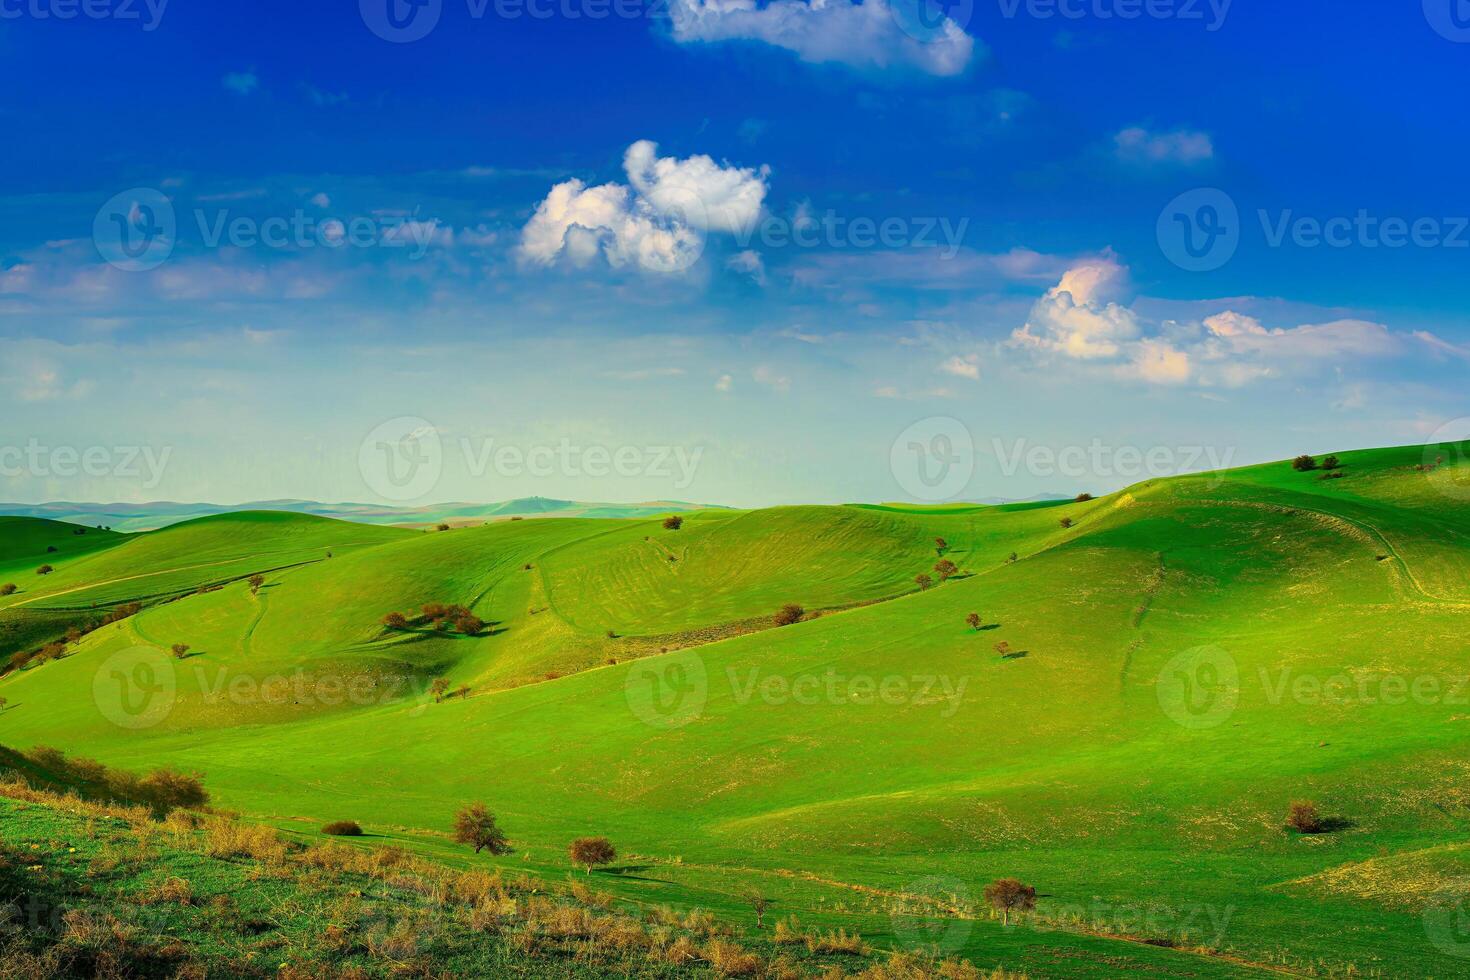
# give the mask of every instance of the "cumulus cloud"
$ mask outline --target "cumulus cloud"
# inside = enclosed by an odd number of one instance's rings
[[[975,40],[948,15],[938,24],[926,24],[920,9],[908,10],[910,0],[778,0],[762,4],[754,0],[672,0],[669,10],[674,40],[685,43],[743,40],[761,42],[793,52],[800,60],[811,63],[835,63],[866,70],[908,69],[939,76],[955,76],[965,71],[975,53]]]
[[[766,277],[764,263],[759,253],[752,250],[744,250],[728,259],[726,265],[731,270],[746,275],[759,285],[765,285]]]
[[[1129,127],[1114,136],[1114,150],[1117,157],[1127,163],[1156,165],[1160,164],[1193,165],[1212,160],[1214,156],[1213,140],[1207,133],[1182,129],[1168,132],[1154,132],[1142,127]]]
[[[720,165],[704,154],[684,159],[657,156],[657,144],[643,139],[628,147],[623,166],[630,184],[611,183],[590,187],[575,178],[554,186],[523,229],[519,251],[523,260],[534,265],[550,266],[563,258],[576,266],[587,266],[601,256],[615,268],[636,265],[652,271],[674,272],[686,270],[702,256],[707,235],[712,232],[733,233],[750,227],[760,216],[767,189],[768,167],[748,168]]]
[[[1062,275],[1060,282],[1036,302],[1025,324],[1011,334],[1011,346],[1031,350],[1035,355],[1085,363],[1114,376],[1154,384],[1175,385],[1192,382],[1207,386],[1240,387],[1265,378],[1304,372],[1320,365],[1403,355],[1415,341],[1438,351],[1449,345],[1432,335],[1395,333],[1382,323],[1353,319],[1275,327],[1231,308],[1192,322],[1153,322],[1140,315],[1133,306],[1123,304],[1128,271],[1110,255],[1080,262]]]
[[[1013,333],[1013,341],[1020,345],[1084,360],[1112,358],[1119,354],[1123,344],[1138,337],[1142,329],[1134,312],[1111,300],[1126,284],[1127,270],[1109,255],[1083,261],[1066,271],[1058,285],[1049,290],[1033,309],[1027,323]]]
[[[249,95],[259,88],[259,79],[253,72],[249,71],[228,73],[222,77],[222,85],[227,89],[241,96]]]
[[[951,356],[940,365],[940,370],[945,373],[973,380],[980,380],[980,367],[978,354],[962,355]]]

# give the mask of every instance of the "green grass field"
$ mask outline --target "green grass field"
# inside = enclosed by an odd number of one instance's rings
[[[347,819],[431,859],[562,880],[572,837],[604,834],[617,844],[627,867],[593,878],[629,906],[707,909],[749,931],[755,921],[740,893],[754,886],[775,899],[772,914],[859,932],[877,948],[925,947],[1039,977],[1470,976],[1470,938],[1463,917],[1470,873],[1470,467],[1464,446],[1343,452],[1340,479],[1277,464],[1148,482],[1094,501],[1033,506],[855,506],[695,512],[673,531],[659,520],[529,519],[429,533],[273,513],[216,516],[141,535],[73,534],[68,524],[1,518],[0,580],[19,587],[0,601],[1,654],[29,650],[128,601],[144,608],[0,678],[0,745],[51,745],[129,769],[171,765],[201,772],[217,803],[308,841],[324,821]],[[449,841],[456,808],[483,799],[516,843],[515,855],[478,859]],[[478,635],[380,622],[432,602],[466,606],[487,625]],[[986,882],[1015,876],[1038,888],[1036,912],[1005,925],[980,900]],[[1311,800],[1327,820],[1322,834],[1287,832],[1287,808]],[[924,591],[914,581],[938,561],[936,536],[959,573]],[[775,628],[770,617],[785,602],[808,610],[803,622]],[[439,677],[469,694],[437,701],[428,686]]]

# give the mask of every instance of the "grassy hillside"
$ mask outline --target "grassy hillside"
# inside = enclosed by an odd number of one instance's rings
[[[606,876],[605,886],[627,901],[707,908],[741,921],[743,888],[761,887],[804,922],[857,929],[878,947],[918,944],[896,907],[941,892],[938,944],[975,962],[1048,976],[1179,975],[1463,975],[1453,891],[1470,870],[1466,748],[1470,722],[1470,650],[1465,447],[1445,447],[1442,465],[1417,448],[1341,453],[1341,478],[1274,465],[1152,482],[1094,501],[1017,507],[841,507],[691,514],[677,531],[657,521],[525,521],[337,546],[337,558],[278,568],[257,595],[241,582],[162,605],[88,635],[65,657],[0,679],[0,742],[73,746],[117,765],[177,764],[204,771],[219,801],[294,831],[331,819],[356,819],[426,855],[455,859],[445,831],[460,802],[486,799],[520,848],[506,866],[552,879],[567,873],[566,841],[604,833],[639,859],[638,873]],[[490,625],[478,636],[380,627],[382,613],[428,602],[466,605]],[[1043,897],[1020,927],[994,920],[979,898],[985,882],[1011,875],[1032,883]],[[267,528],[237,528],[238,561],[264,566],[293,551]],[[87,584],[87,562],[116,575],[121,546],[68,569],[79,586],[122,597],[125,586]],[[1312,800],[1323,818],[1320,834],[1286,831],[1287,807]],[[201,651],[183,662],[155,653],[142,690],[137,649],[175,642]],[[925,591],[913,579],[936,563],[936,536],[960,572]],[[823,615],[775,629],[769,615],[788,601]],[[439,702],[424,691],[438,676],[471,691]],[[153,699],[161,708],[130,715],[118,706]],[[273,678],[287,682],[285,699],[266,697]]]

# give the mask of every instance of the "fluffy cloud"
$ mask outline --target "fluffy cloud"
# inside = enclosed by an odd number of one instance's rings
[[[1138,337],[1142,329],[1134,312],[1111,300],[1126,284],[1127,270],[1110,256],[1103,256],[1080,263],[1065,271],[1058,285],[1049,290],[1033,309],[1027,323],[1012,335],[1016,344],[1084,360],[1113,358],[1119,355],[1123,344]]]
[[[973,380],[980,380],[980,367],[978,355],[971,354],[963,356],[957,355],[951,356],[940,365],[940,370],[945,373]]]
[[[708,232],[737,232],[751,226],[761,215],[770,170],[722,166],[703,154],[688,158],[658,157],[655,143],[643,139],[629,146],[623,162],[629,185],[611,183],[590,187],[575,179],[555,185],[522,231],[520,249],[523,261],[548,267],[564,257],[574,265],[587,266],[600,255],[613,267],[636,265],[652,271],[673,272],[686,270],[701,257]]]
[[[1031,350],[1034,354],[1087,363],[1115,376],[1152,384],[1175,385],[1191,382],[1206,386],[1239,387],[1264,378],[1304,372],[1321,365],[1401,355],[1419,343],[1442,353],[1447,344],[1432,334],[1400,334],[1379,323],[1353,319],[1270,328],[1255,317],[1228,309],[1194,322],[1152,322],[1121,302],[1127,282],[1127,270],[1110,255],[1078,263],[1064,273],[1060,282],[1036,302],[1025,324],[1012,333],[1011,346]]]
[[[1129,127],[1114,136],[1114,151],[1118,158],[1128,163],[1194,165],[1214,159],[1213,139],[1207,133],[1185,130],[1156,133],[1141,127]]]
[[[926,24],[918,7],[909,12],[907,0],[866,0],[860,4],[845,0],[773,0],[762,5],[754,0],[672,0],[669,10],[674,40],[682,43],[748,40],[763,42],[795,53],[801,60],[812,63],[838,63],[865,70],[911,69],[938,76],[954,76],[964,71],[974,55],[975,40],[947,15],[939,25]]]

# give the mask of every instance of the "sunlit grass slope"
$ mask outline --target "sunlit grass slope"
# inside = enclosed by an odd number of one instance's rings
[[[222,803],[281,821],[356,818],[436,854],[459,802],[486,799],[521,846],[514,866],[559,875],[568,838],[605,833],[649,865],[638,875],[606,882],[631,897],[739,911],[738,891],[753,881],[778,893],[786,911],[836,925],[846,916],[880,941],[903,942],[873,911],[935,877],[976,897],[985,881],[1016,874],[1041,889],[1040,922],[1115,936],[1116,960],[1031,924],[1016,933],[984,919],[966,930],[965,954],[1045,976],[1107,975],[1134,967],[1138,939],[1174,943],[1149,970],[1178,976],[1256,971],[1462,976],[1455,945],[1434,930],[1446,890],[1470,868],[1462,843],[1470,829],[1470,596],[1465,590],[1468,466],[1463,445],[1425,456],[1423,448],[1341,453],[1342,478],[1271,466],[1149,482],[1098,500],[1028,508],[840,507],[692,515],[677,532],[658,522],[527,521],[391,540],[271,575],[258,597],[242,584],[165,605],[86,637],[69,657],[1,679],[0,744],[52,743],[135,768],[165,761],[201,769]],[[204,651],[177,666],[177,707],[152,728],[121,729],[98,708],[93,681],[110,656],[131,645],[183,640]],[[220,672],[252,681],[264,672],[445,678],[472,686],[469,698],[402,697],[285,705],[203,696]],[[465,604],[493,625],[477,638],[381,630],[382,613],[431,601]],[[719,632],[720,626],[767,616],[786,601],[828,613],[792,626]],[[1312,799],[1331,820],[1331,832],[1303,837],[1282,829],[1289,803]],[[936,561],[937,536],[961,574],[924,592],[912,580]]]

